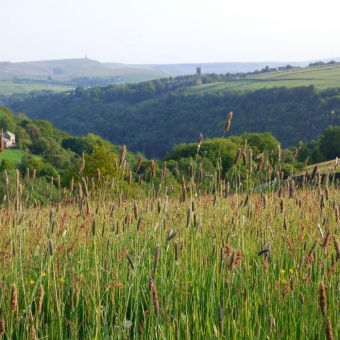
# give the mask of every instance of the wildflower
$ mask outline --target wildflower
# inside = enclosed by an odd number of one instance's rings
[[[35,281],[32,279],[28,282],[32,285],[34,285]]]
[[[61,282],[59,283],[64,283],[65,282],[65,278],[63,277],[61,277],[59,281]]]
[[[285,274],[285,270],[283,269],[281,269],[280,273],[281,271],[281,275],[284,275]]]
[[[41,276],[44,277],[46,276],[46,273],[44,272],[42,272]]]
[[[283,279],[284,280],[281,280],[282,285],[283,284],[287,284],[287,281]]]
[[[289,271],[290,274],[293,274],[294,272],[293,268],[292,270],[291,268]]]

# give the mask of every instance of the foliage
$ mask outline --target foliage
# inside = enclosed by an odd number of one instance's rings
[[[123,339],[315,339],[339,339],[340,333],[339,323],[338,292],[340,249],[338,234],[339,213],[337,204],[329,204],[340,200],[339,185],[331,175],[327,181],[317,183],[311,178],[305,178],[298,186],[291,179],[282,183],[265,163],[262,170],[254,171],[247,165],[248,177],[243,179],[242,173],[235,167],[229,189],[225,190],[225,182],[214,175],[211,180],[216,191],[201,190],[202,186],[194,176],[184,187],[172,189],[159,166],[146,191],[132,190],[134,183],[123,187],[118,176],[109,181],[103,176],[87,191],[91,179],[82,178],[77,187],[61,190],[45,179],[33,178],[32,172],[21,177],[10,171],[8,184],[0,182],[0,190],[5,198],[2,208],[0,248],[1,294],[0,337],[8,339],[46,338],[51,339],[108,339],[112,338]],[[109,168],[112,161],[102,162],[99,156],[111,151],[97,144],[88,159]],[[187,170],[179,173],[179,178],[191,176]],[[168,160],[169,168],[176,167],[173,160]],[[234,143],[230,140],[218,141],[227,145]],[[153,181],[160,183],[155,188]],[[194,166],[199,164],[192,158]],[[178,151],[184,152],[183,145]]]
[[[112,153],[108,147],[95,145],[93,151],[90,155],[85,155],[85,167],[83,173],[83,175],[89,178],[98,178],[98,170],[100,171],[100,175],[107,179],[118,178],[123,175],[117,176],[120,171],[119,164],[119,159],[117,154]]]
[[[326,160],[335,159],[336,157],[340,157],[340,126],[329,126],[323,133],[319,141],[319,146],[321,154],[325,157]]]
[[[233,110],[235,117],[229,133],[233,135],[240,135],[246,132],[258,133],[271,132],[281,143],[283,148],[291,147],[301,141],[305,143],[318,138],[327,126],[340,124],[340,88],[320,90],[313,86],[288,89],[284,88],[263,89],[251,92],[227,93],[209,93],[189,94],[175,90],[170,91],[168,83],[160,81],[166,89],[161,88],[154,82],[77,90],[74,94],[64,94],[46,95],[28,99],[23,102],[14,102],[11,106],[15,112],[24,112],[33,118],[47,119],[60,128],[74,135],[85,135],[90,132],[100,136],[117,145],[126,145],[128,149],[134,152],[141,152],[150,158],[163,157],[177,144],[195,142],[201,132],[206,138],[221,137],[225,120],[229,111]],[[66,146],[71,148],[71,139]],[[92,147],[83,145],[88,150]],[[82,149],[75,145],[74,149]],[[82,151],[76,150],[78,155]]]

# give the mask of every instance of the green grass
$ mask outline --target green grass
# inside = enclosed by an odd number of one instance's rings
[[[21,159],[24,153],[21,150],[17,149],[6,149],[1,153],[0,154],[0,161],[4,159],[11,161],[16,166]]]
[[[185,91],[189,93],[197,93],[201,92],[208,93],[212,93],[236,91],[254,91],[262,88],[283,87],[289,88],[314,85],[316,88],[323,89],[331,87],[340,87],[340,66],[336,65],[334,66],[308,67],[304,68],[273,72],[254,75],[243,78],[237,80],[222,82],[201,85],[187,88]]]
[[[331,180],[326,188],[309,183],[298,188],[288,182],[291,190],[280,190],[280,196],[272,185],[275,174],[268,167],[256,172],[247,164],[247,181],[237,184],[242,177],[238,166],[233,167],[225,179],[231,183],[230,192],[225,193],[225,182],[219,178],[217,173],[201,182],[199,165],[194,162],[192,174],[182,173],[189,185],[173,186],[171,171],[158,172],[143,189],[137,182],[129,184],[120,178],[123,168],[106,178],[91,180],[76,178],[75,186],[64,191],[45,183],[46,199],[44,206],[25,197],[34,196],[35,188],[42,187],[38,178],[11,178],[4,190],[9,198],[1,208],[0,240],[1,260],[0,320],[6,323],[5,339],[45,338],[50,339],[265,339],[326,339],[326,320],[332,323],[334,340],[340,337],[339,284],[339,272],[340,246],[338,240],[339,213],[337,203],[340,198],[339,186]],[[327,307],[320,300],[319,286],[322,281],[326,286],[324,293]],[[270,243],[270,258],[257,254]],[[259,195],[252,192],[260,182],[266,190]],[[327,201],[320,205],[322,189],[327,191]],[[53,191],[59,191],[59,198],[51,199]]]
[[[7,81],[1,81],[0,79],[0,94],[9,95],[16,93],[28,93],[32,91],[36,91],[49,90],[56,92],[61,92],[68,91],[74,89],[74,87],[64,86],[55,85],[26,83],[17,83],[9,80]]]

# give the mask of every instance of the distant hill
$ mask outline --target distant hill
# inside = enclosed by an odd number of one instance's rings
[[[99,78],[103,79],[112,78],[117,78],[117,83],[146,81],[148,80],[168,77],[169,75],[160,71],[156,70],[142,68],[130,67],[126,65],[117,63],[111,63],[110,67],[98,61],[93,60],[86,58],[81,59],[50,60],[44,61],[35,61],[15,63],[7,62],[0,62],[0,79],[7,79],[19,78],[32,79],[37,81],[48,80],[53,80],[59,82],[70,82],[75,79],[80,78]]]
[[[303,61],[299,62],[291,61],[278,61],[256,62],[227,62],[205,63],[172,64],[145,64],[127,65],[130,67],[143,68],[151,70],[159,71],[170,74],[173,76],[188,75],[192,75],[196,73],[196,67],[200,66],[202,73],[207,74],[215,73],[218,74],[235,73],[242,72],[244,73],[249,72],[253,72],[256,70],[260,70],[266,67],[273,68],[283,67],[289,65],[296,67],[303,67],[307,66],[311,63],[318,61],[328,62],[332,60],[340,61],[340,57],[335,58],[330,58],[317,60]]]

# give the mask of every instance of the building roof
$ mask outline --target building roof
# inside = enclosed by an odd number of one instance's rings
[[[4,133],[11,137],[15,137],[15,134],[11,133],[10,131],[6,131],[6,133]]]

